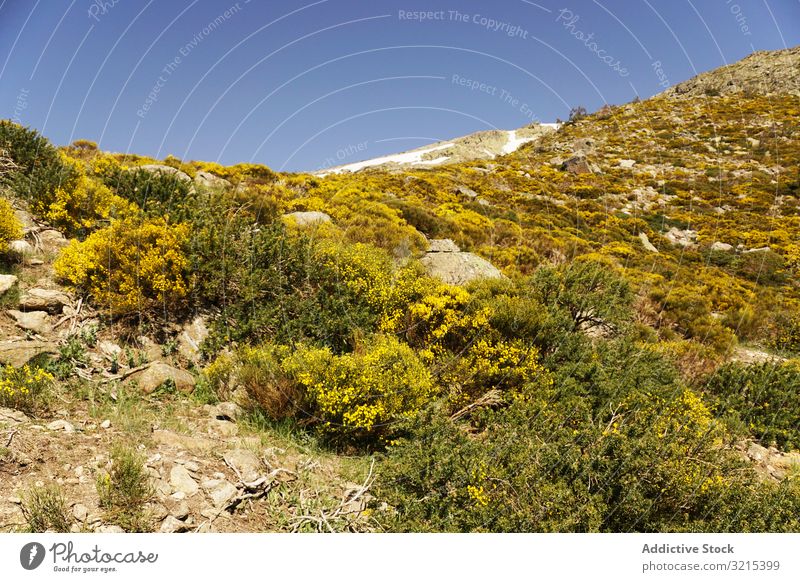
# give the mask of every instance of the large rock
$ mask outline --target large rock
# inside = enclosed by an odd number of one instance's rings
[[[461,251],[458,245],[450,239],[433,239],[429,241],[429,247],[428,252],[433,253],[438,252],[457,253]]]
[[[493,265],[488,261],[472,253],[464,252],[430,252],[423,257],[420,262],[422,263],[429,275],[440,278],[443,282],[453,285],[463,285],[473,280],[484,278],[504,278],[503,274]]]
[[[44,354],[49,354],[54,355],[58,353],[57,347],[52,343],[41,341],[4,341],[0,343],[0,363],[11,365],[15,367],[22,367],[37,356]]]
[[[194,181],[199,186],[210,188],[218,188],[222,189],[231,187],[231,183],[225,179],[205,171],[200,171],[196,173]]]
[[[141,170],[157,174],[171,175],[184,182],[190,182],[192,181],[191,177],[182,171],[173,167],[159,164],[149,164],[131,168],[131,170]]]
[[[171,470],[169,481],[175,492],[180,492],[189,497],[199,492],[199,486],[190,473],[184,466],[175,464]]]
[[[56,252],[69,245],[69,240],[65,238],[63,234],[53,229],[47,229],[37,233],[38,241],[41,248],[44,252]]]
[[[16,240],[9,242],[9,249],[13,252],[17,254],[22,255],[23,257],[32,255],[34,252],[34,248],[27,241],[23,240]]]
[[[48,312],[40,311],[23,312],[15,310],[8,310],[7,313],[14,318],[17,326],[25,330],[31,331],[38,334],[43,335],[50,333],[52,330],[49,320]]]
[[[561,170],[574,174],[580,174],[593,173],[593,168],[587,159],[585,155],[580,154],[572,157],[565,161],[561,166]]]
[[[191,322],[184,326],[178,338],[178,352],[186,359],[193,362],[198,362],[201,356],[200,347],[204,341],[208,338],[209,332],[205,318],[198,316]]]
[[[331,217],[326,213],[314,211],[307,212],[295,212],[283,215],[283,218],[292,220],[299,226],[307,226],[315,224],[331,222]]]
[[[250,482],[255,480],[262,475],[262,462],[253,452],[245,449],[236,449],[226,452],[223,456],[225,463],[235,471],[244,482]]]
[[[12,426],[24,423],[29,419],[23,412],[12,409],[0,407],[0,425],[5,426]]]
[[[172,380],[179,391],[186,393],[191,393],[194,389],[196,382],[194,378],[190,373],[171,366],[162,362],[154,362],[145,369],[135,373],[128,377],[128,382],[136,382],[141,390],[148,395],[153,392],[169,380]]]
[[[68,295],[60,291],[46,289],[34,288],[26,292],[22,297],[19,305],[22,310],[29,311],[46,311],[52,314],[61,313],[64,306],[70,306],[72,303]]]
[[[674,245],[684,247],[682,248],[687,248],[695,246],[697,239],[697,231],[688,229],[684,230],[679,229],[676,227],[672,227],[664,236]]]
[[[0,275],[0,296],[4,295],[7,292],[18,282],[18,278],[13,275]]]

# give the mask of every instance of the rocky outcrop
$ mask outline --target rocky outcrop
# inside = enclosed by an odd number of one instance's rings
[[[0,275],[0,296],[4,295],[8,291],[17,284],[18,280],[17,276],[11,275]]]
[[[47,289],[35,288],[27,291],[22,297],[19,305],[22,310],[29,311],[45,311],[51,314],[61,313],[65,306],[70,306],[72,302],[68,295],[60,291]]]
[[[225,189],[231,187],[231,183],[225,179],[205,171],[197,171],[194,181],[198,186],[216,189]]]
[[[331,222],[331,217],[327,214],[323,212],[313,211],[308,211],[304,212],[294,212],[283,215],[283,219],[288,219],[292,221],[298,226],[308,226],[316,224]]]
[[[488,261],[472,253],[460,251],[459,247],[450,239],[430,240],[430,250],[420,261],[429,275],[436,277],[448,284],[457,285],[464,285],[476,279],[489,278],[503,278],[504,276],[497,268]]]
[[[7,313],[14,319],[17,326],[24,330],[30,331],[42,335],[49,334],[52,330],[47,312],[41,311],[23,312],[15,310],[8,310]]]
[[[663,235],[674,245],[688,248],[695,246],[698,232],[690,229],[683,230],[673,227]]]
[[[699,75],[667,90],[661,94],[670,97],[701,97],[719,95],[727,95],[744,92],[752,92],[762,94],[771,94],[786,93],[800,96],[800,46],[789,49],[774,51],[758,51],[735,63]]]
[[[0,343],[0,363],[11,365],[15,367],[22,367],[30,361],[38,356],[45,354],[53,355],[58,354],[58,349],[56,345],[52,343],[43,341],[4,341]]]
[[[209,336],[209,332],[205,318],[199,316],[185,325],[178,337],[178,351],[181,356],[187,360],[195,363],[200,361],[201,357],[200,348],[202,344]]]
[[[137,371],[127,377],[126,382],[135,382],[142,391],[146,394],[150,394],[160,387],[168,381],[172,381],[175,385],[176,389],[184,393],[189,393],[193,392],[196,382],[193,376],[188,372],[179,369],[162,362],[154,362],[145,368]]]
[[[190,182],[192,181],[191,177],[181,170],[166,165],[156,164],[149,164],[131,168],[131,170],[140,170],[158,174],[171,175],[184,182]]]

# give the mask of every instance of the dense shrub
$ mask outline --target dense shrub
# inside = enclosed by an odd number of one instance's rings
[[[189,226],[170,224],[163,219],[145,221],[128,219],[114,222],[109,227],[93,233],[83,242],[73,241],[62,252],[54,264],[55,273],[65,281],[91,296],[96,303],[107,308],[112,315],[125,315],[135,312],[144,313],[160,307],[176,313],[188,291],[187,271],[188,261],[184,253],[183,244],[189,233]]]
[[[53,376],[44,370],[26,365],[18,369],[8,365],[0,369],[0,405],[18,409],[29,412],[35,412],[46,405],[48,394],[53,382]]]
[[[100,507],[104,510],[106,520],[121,527],[127,532],[146,532],[151,530],[151,521],[146,510],[146,504],[155,497],[155,491],[145,465],[146,459],[142,454],[126,446],[116,445],[111,451],[111,471],[98,473],[96,484]]]
[[[391,337],[378,337],[366,343],[357,353],[336,356],[329,349],[301,348],[284,363],[285,370],[294,376],[305,391],[306,399],[322,430],[331,436],[351,438],[373,438],[392,433],[394,422],[414,414],[435,395],[435,386],[428,371],[408,346]]]
[[[713,398],[719,413],[744,426],[747,431],[767,445],[776,445],[784,449],[800,449],[800,371],[796,363],[781,364],[773,363],[763,363],[752,365],[729,364],[719,369],[706,383],[705,388]]]
[[[22,237],[22,230],[21,225],[15,215],[14,210],[9,201],[5,197],[0,197],[0,253],[6,252],[10,241],[18,239]]]
[[[20,198],[29,202],[33,211],[44,214],[52,203],[55,191],[59,188],[71,189],[77,177],[73,165],[65,163],[62,157],[49,141],[34,130],[22,127],[10,121],[0,120],[0,145],[20,169],[3,178]]]
[[[187,220],[192,214],[195,204],[191,184],[171,174],[124,167],[111,161],[104,161],[95,165],[95,172],[101,176],[105,184],[123,198],[135,204],[150,217],[168,217],[177,221]]]

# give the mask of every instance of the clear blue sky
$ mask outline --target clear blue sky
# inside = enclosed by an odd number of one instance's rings
[[[800,0],[542,0],[535,2],[524,0],[205,0],[0,0],[0,116],[34,127],[60,145],[81,138],[98,141],[105,150],[235,163],[248,160],[287,170],[306,170],[378,156],[485,129],[512,129],[537,120],[545,122],[566,117],[571,106],[582,105],[593,111],[605,103],[621,103],[660,92],[662,87],[741,58],[753,51],[800,45]],[[435,12],[422,22],[411,13],[422,10]]]

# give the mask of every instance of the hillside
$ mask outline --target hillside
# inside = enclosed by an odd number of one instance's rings
[[[798,49],[759,54],[686,82],[654,98],[575,115],[559,127],[480,134],[376,160],[312,174],[281,174],[254,163],[227,167],[212,163],[105,153],[86,140],[58,150],[33,131],[0,121],[0,246],[2,250],[0,331],[0,528],[5,530],[154,531],[800,531],[800,286],[800,165]]]

